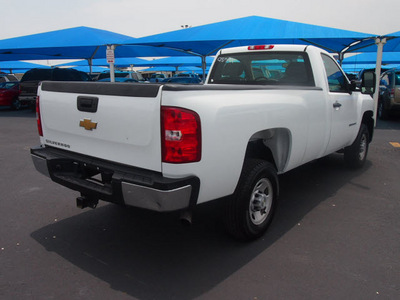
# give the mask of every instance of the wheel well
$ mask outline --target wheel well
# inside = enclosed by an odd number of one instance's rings
[[[260,140],[254,140],[248,143],[248,144],[246,152],[246,158],[249,158],[260,159],[268,161],[274,164],[275,166],[276,167],[273,155],[271,150],[264,144],[263,140],[259,139]]]
[[[371,142],[373,137],[374,130],[374,126],[373,113],[372,111],[368,111],[364,113],[362,120],[362,124],[364,124],[367,126],[369,134],[369,142]]]
[[[284,169],[286,165],[289,155],[291,143],[291,136],[289,130],[282,128],[275,128],[262,131],[255,133],[251,138],[248,143],[246,151],[246,158],[251,158],[262,159],[271,162],[275,167],[278,172]]]

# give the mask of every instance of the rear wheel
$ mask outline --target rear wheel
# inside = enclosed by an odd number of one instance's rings
[[[239,182],[234,194],[228,198],[226,206],[225,224],[228,233],[237,239],[245,241],[256,239],[264,234],[271,222],[276,208],[278,193],[278,178],[277,173],[273,165],[267,161],[256,159],[250,159],[245,162]]]
[[[356,139],[351,146],[344,148],[344,158],[346,165],[352,168],[361,168],[365,163],[367,156],[369,144],[369,133],[366,125],[362,123],[359,132]]]

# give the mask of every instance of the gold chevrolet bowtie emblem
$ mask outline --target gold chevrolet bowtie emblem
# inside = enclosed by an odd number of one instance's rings
[[[79,124],[80,127],[83,127],[87,130],[92,130],[97,128],[97,122],[92,122],[91,119],[83,119],[85,120],[81,120]]]

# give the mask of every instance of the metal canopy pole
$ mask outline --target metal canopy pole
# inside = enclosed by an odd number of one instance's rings
[[[206,79],[206,67],[207,69],[206,61],[206,57],[208,56],[201,56],[202,64],[202,74],[203,74],[202,78],[202,82],[205,83]]]
[[[92,74],[92,69],[93,59],[99,49],[99,46],[97,46],[91,57],[87,59],[90,69],[90,74]]]
[[[91,76],[92,72],[92,66],[93,62],[92,58],[90,58],[86,61],[88,61],[89,67],[89,73]]]
[[[115,60],[114,55],[115,45],[107,45],[107,62],[109,63],[110,67],[110,80],[111,82],[115,82],[115,71],[114,66]]]
[[[381,69],[383,53],[383,47],[386,43],[386,38],[379,37],[375,39],[375,42],[377,46],[377,52],[376,67],[375,71],[376,75],[376,82],[375,86],[376,88],[375,92],[373,96],[374,104],[374,124],[376,128],[377,117],[377,113],[379,96],[379,91],[380,81]]]

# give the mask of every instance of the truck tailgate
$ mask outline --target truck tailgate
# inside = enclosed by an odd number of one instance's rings
[[[43,131],[42,144],[90,156],[156,171],[161,171],[160,111],[161,94],[159,85],[153,84],[66,82],[43,82],[39,90],[41,119]]]

